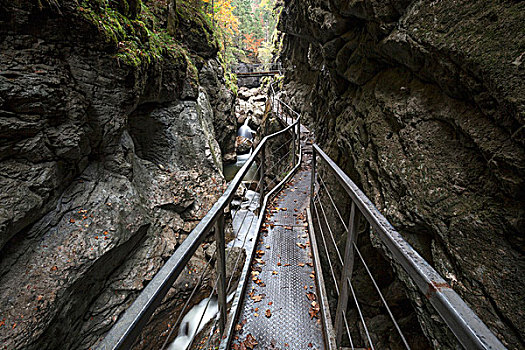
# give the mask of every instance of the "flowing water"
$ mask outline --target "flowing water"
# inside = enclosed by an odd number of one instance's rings
[[[223,170],[224,176],[226,181],[230,181],[234,178],[237,173],[250,157],[252,153],[250,150],[250,153],[246,154],[237,155],[237,160],[235,163],[229,164],[224,165]],[[245,181],[252,181],[257,179],[257,165],[255,161],[251,166],[244,178]]]
[[[169,345],[169,350],[185,350],[190,345],[192,338],[202,330],[211,320],[216,319],[218,312],[217,296],[213,296],[210,298],[206,298],[192,308],[184,317],[179,328],[178,334],[174,341]],[[232,214],[233,220],[232,224],[234,232],[237,232],[236,238],[227,244],[228,248],[235,247],[244,247],[246,243],[256,238],[257,234],[257,223],[258,217],[254,214],[259,205],[259,193],[247,189],[237,209],[232,210]],[[223,170],[224,176],[227,181],[231,181],[246,162],[252,154],[252,150],[247,154],[237,155],[237,159],[236,163],[225,165]],[[248,182],[256,181],[258,177],[257,170],[257,164],[254,162],[243,179]],[[234,298],[234,292],[228,298],[228,303]],[[247,127],[247,123],[243,127]]]
[[[204,299],[198,304],[193,307],[184,317],[179,328],[178,334],[174,341],[169,346],[168,350],[185,350],[189,345],[193,336],[198,333],[211,321],[217,317],[218,313],[218,309],[217,296]],[[227,247],[244,247],[246,242],[250,241],[256,238],[257,232],[256,226],[258,218],[254,212],[259,206],[259,193],[247,189],[242,201],[237,209],[232,211],[233,220],[232,224],[234,232],[238,232],[235,239],[228,243]],[[228,295],[228,302],[232,301],[235,293]]]
[[[201,331],[208,322],[215,318],[218,312],[218,306],[217,299],[215,296],[210,299],[208,298],[204,299],[187,313],[183,319],[177,337],[170,345],[169,350],[186,350],[193,336],[197,333]],[[199,328],[197,329],[199,322],[200,322]],[[206,307],[209,301],[208,307]],[[202,317],[202,323],[200,321]]]

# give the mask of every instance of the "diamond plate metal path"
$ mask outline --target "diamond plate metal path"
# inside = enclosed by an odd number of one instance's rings
[[[243,299],[240,317],[236,322],[236,331],[233,344],[244,341],[250,333],[258,343],[256,349],[325,349],[322,326],[318,318],[312,318],[309,312],[313,302],[307,298],[307,291],[318,295],[313,272],[313,264],[306,224],[306,208],[309,202],[310,188],[310,171],[302,168],[267,208],[265,226],[261,232],[257,248],[256,260],[252,261],[250,281]]]

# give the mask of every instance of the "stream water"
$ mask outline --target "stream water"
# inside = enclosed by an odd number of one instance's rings
[[[177,337],[169,346],[169,350],[186,350],[193,336],[197,333],[201,331],[208,322],[215,318],[218,312],[218,306],[217,299],[214,295],[211,299],[207,298],[203,299],[200,303],[195,306],[186,314],[181,323]],[[202,317],[198,330],[197,331],[197,326]],[[209,304],[207,308],[205,307],[209,299]]]
[[[230,181],[234,178],[237,173],[250,157],[252,153],[250,150],[250,153],[246,154],[237,155],[237,160],[235,163],[227,164],[223,166],[223,171],[226,181]],[[251,181],[257,179],[257,165],[255,161],[251,166],[244,178],[245,181]]]
[[[217,297],[214,296],[210,298],[206,298],[192,308],[184,317],[181,323],[177,337],[170,345],[169,350],[186,350],[193,336],[201,331],[208,323],[216,318],[218,313],[218,308]],[[246,243],[255,239],[257,234],[257,230],[256,226],[258,218],[254,212],[259,206],[259,193],[249,190],[247,190],[236,210],[232,210],[232,214],[233,220],[232,224],[234,232],[237,232],[236,238],[227,244],[228,248],[235,247],[244,247]],[[228,295],[228,303],[233,299],[235,293]]]

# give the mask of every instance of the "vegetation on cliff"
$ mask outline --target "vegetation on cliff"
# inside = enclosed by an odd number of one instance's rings
[[[139,0],[100,0],[96,1],[80,0],[77,9],[79,15],[96,27],[108,45],[110,49],[115,51],[115,58],[120,62],[127,65],[138,66],[150,63],[154,60],[159,60],[164,56],[176,59],[184,58],[190,63],[188,52],[182,43],[175,38],[173,34],[168,31],[168,5],[166,0],[147,0],[143,2]],[[181,14],[189,6],[195,16],[205,22],[204,17],[197,8],[192,7],[190,2],[180,1]]]

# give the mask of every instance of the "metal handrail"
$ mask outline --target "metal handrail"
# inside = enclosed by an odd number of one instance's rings
[[[352,200],[352,209],[356,208],[366,219],[373,228],[382,242],[391,254],[394,260],[401,265],[418,287],[420,291],[424,294],[459,341],[467,349],[506,349],[503,345],[488,328],[432,266],[427,263],[393,227],[369,199],[357,186],[317,144],[313,144],[312,181],[315,181],[316,165],[316,154],[321,158],[335,176]],[[348,238],[345,256],[345,265],[347,262],[348,246],[352,251],[355,240],[355,233],[351,233]],[[355,222],[352,218],[349,226],[355,228]],[[346,278],[342,278],[342,285],[346,285]],[[338,313],[344,312],[344,308],[338,308]],[[349,297],[341,293],[340,299]],[[336,330],[339,325],[335,324]]]
[[[300,125],[300,117],[294,123],[277,132],[263,138],[249,159],[238,172],[223,194],[199,223],[182,243],[179,247],[152,279],[125,313],[113,326],[109,332],[98,346],[100,350],[130,349],[133,344],[162,300],[200,245],[215,226],[224,226],[220,222],[224,216],[224,211],[231,202],[244,177],[257,157],[264,151],[265,146],[268,141],[291,130],[295,133],[296,127]],[[294,167],[290,172],[294,171],[297,167],[295,163],[295,146],[294,149]],[[224,239],[224,231],[221,238]],[[259,217],[263,216],[262,211]]]
[[[219,346],[219,350],[225,350],[229,349],[232,340],[235,332],[235,321],[240,315],[242,304],[242,299],[249,283],[250,269],[250,264],[255,255],[257,245],[258,237],[253,240],[253,244],[241,274],[241,280],[239,283],[231,309],[231,315],[222,340]],[[265,218],[264,210],[272,197],[288,182],[293,175],[300,167],[302,163],[302,149],[299,141],[293,143],[293,162],[294,166],[282,180],[268,193],[264,196],[261,195],[262,202],[260,207],[261,211],[258,220],[257,227],[259,233],[260,229]],[[300,131],[300,123],[301,119],[299,115],[296,121],[285,129],[286,130],[292,127],[296,128],[293,134],[295,139]],[[272,110],[276,101],[279,105],[284,102],[277,98],[276,99],[272,88]],[[279,112],[276,112],[277,117],[281,118]],[[296,155],[298,155],[297,163],[295,160]],[[297,151],[295,147],[297,144]]]

